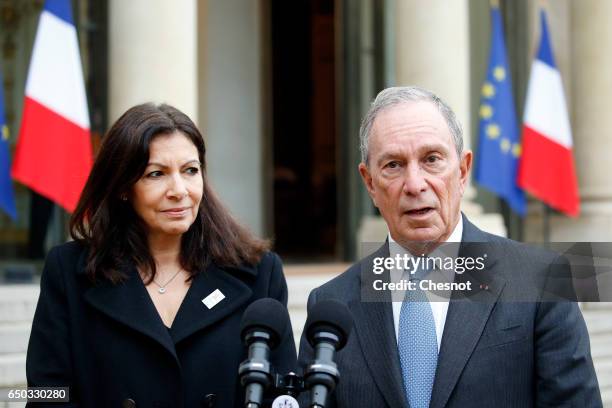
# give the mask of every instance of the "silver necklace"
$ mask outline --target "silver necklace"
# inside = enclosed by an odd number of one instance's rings
[[[164,294],[167,290],[166,288],[176,277],[181,272],[182,268],[179,268],[177,271],[165,284],[161,285],[154,280],[153,281],[159,288],[158,287],[158,291],[160,294]]]

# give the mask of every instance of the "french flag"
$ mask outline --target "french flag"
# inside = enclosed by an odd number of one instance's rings
[[[92,165],[92,153],[89,116],[76,31],[69,0],[46,0],[40,19],[35,39],[26,85],[23,113],[12,169],[13,178],[60,205],[70,212],[74,210]]]
[[[541,14],[542,33],[537,56],[533,63],[528,86],[524,117],[522,151],[517,178],[518,185],[546,203],[551,207],[570,216],[578,216],[580,206],[577,180],[574,161],[572,136],[560,72],[556,67],[550,43],[545,13],[542,9]]]

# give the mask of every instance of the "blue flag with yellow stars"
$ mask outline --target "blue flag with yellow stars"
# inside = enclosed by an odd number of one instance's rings
[[[13,189],[13,183],[10,174],[10,164],[9,145],[8,140],[9,136],[8,129],[6,122],[4,103],[3,80],[1,72],[0,73],[0,151],[0,208],[8,214],[14,221],[17,217]]]
[[[481,100],[479,111],[479,148],[476,166],[476,182],[504,199],[515,212],[521,215],[525,215],[526,209],[526,202],[524,192],[518,187],[516,182],[518,166],[518,159],[521,153],[520,137],[517,122],[510,75],[508,67],[502,20],[499,8],[494,6],[491,9],[492,32],[489,62],[486,79],[482,87]]]

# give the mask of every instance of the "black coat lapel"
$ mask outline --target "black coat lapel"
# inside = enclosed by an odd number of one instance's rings
[[[203,273],[196,275],[175,317],[170,334],[160,317],[137,271],[133,269],[127,273],[128,279],[120,284],[114,285],[106,281],[87,289],[84,295],[86,301],[92,306],[109,317],[151,338],[160,344],[178,360],[175,348],[175,344],[196,332],[213,324],[233,312],[250,299],[253,291],[242,281],[229,273],[211,264]],[[201,301],[217,289],[226,297],[210,309]],[[252,269],[251,274],[257,273]]]
[[[252,290],[242,281],[227,271],[221,269],[214,265],[210,265],[205,272],[196,275],[188,292],[180,307],[172,326],[172,335],[174,342],[178,343],[196,332],[213,324],[234,312],[251,298]],[[210,309],[202,301],[217,289],[226,297]]]
[[[488,237],[465,219],[464,230],[459,256],[466,257],[475,257],[482,256],[485,246],[491,250],[487,252],[488,258],[482,271],[455,275],[455,282],[472,282],[472,291],[467,293],[453,292],[449,305],[439,354],[438,363],[430,404],[430,408],[441,408],[445,406],[465,366],[473,352],[494,306],[502,291],[506,281],[500,273],[496,273],[495,265],[499,256],[498,250],[493,243],[490,247],[485,243]]]
[[[354,317],[355,331],[365,359],[373,378],[389,406],[394,408],[398,407],[408,407],[404,393],[401,369],[399,362],[399,354],[395,335],[391,299],[388,295],[388,299],[375,302],[365,302],[360,299],[356,299],[349,303],[349,307]],[[373,257],[389,257],[388,243],[385,243],[377,252],[361,261],[361,268],[365,268],[360,281],[362,285],[370,284],[369,276],[371,276]],[[389,271],[387,269],[380,277],[384,282],[389,282]]]
[[[178,360],[173,342],[156,309],[141,279],[136,270],[132,268],[127,274],[128,278],[124,283],[114,285],[106,281],[93,286],[84,292],[84,299],[92,306],[109,317],[153,339],[161,345]]]

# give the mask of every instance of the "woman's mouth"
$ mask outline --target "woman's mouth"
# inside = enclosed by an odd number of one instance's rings
[[[169,216],[174,217],[180,217],[186,215],[189,208],[187,207],[183,207],[179,208],[174,208],[163,210],[162,212]]]

